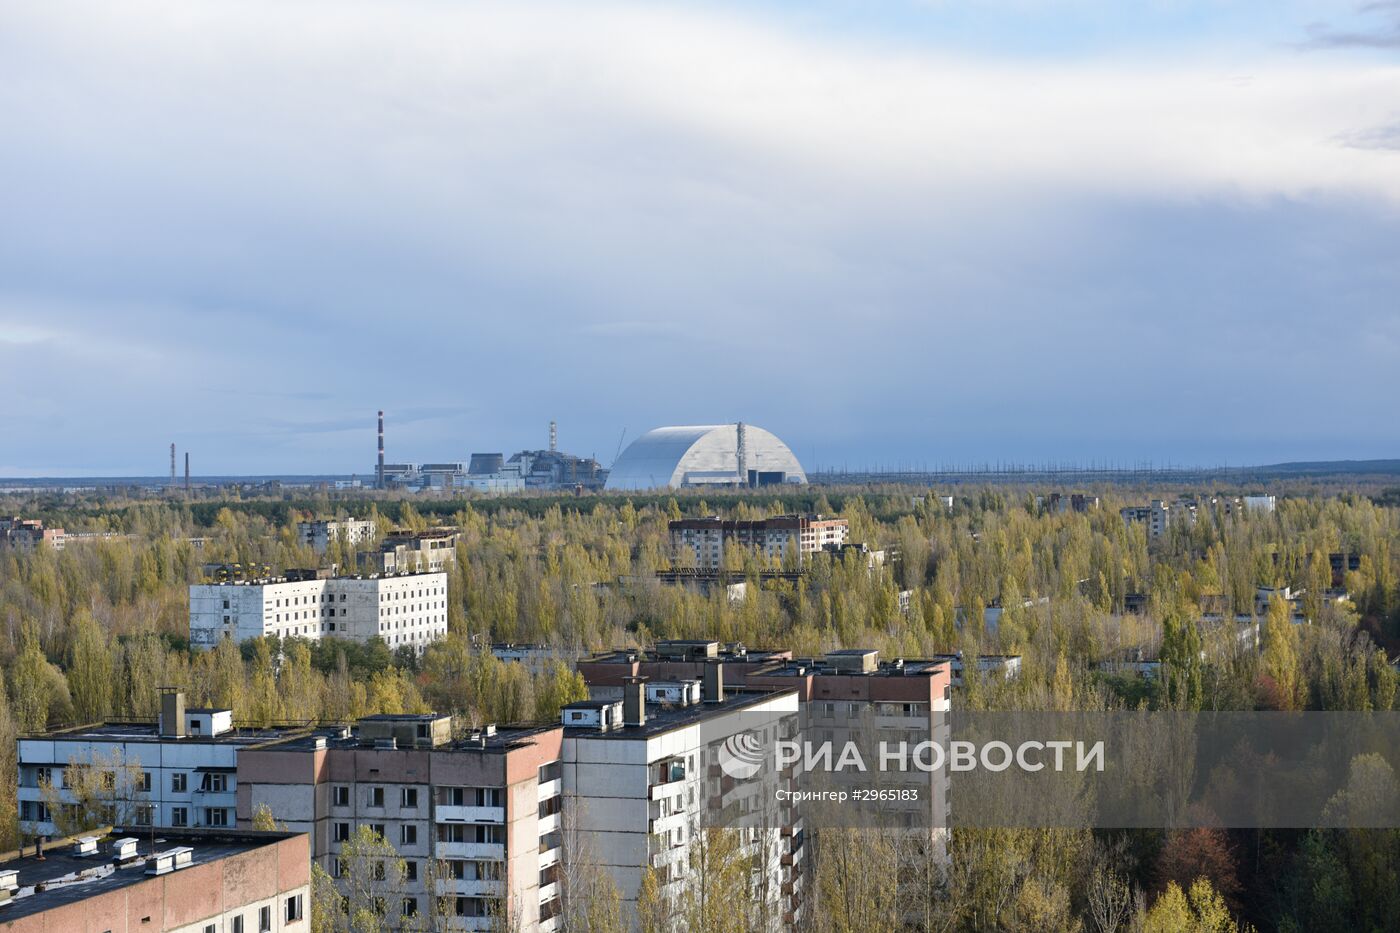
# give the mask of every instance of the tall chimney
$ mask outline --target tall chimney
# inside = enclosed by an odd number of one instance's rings
[[[716,660],[707,663],[704,668],[703,683],[703,699],[705,703],[710,704],[723,703],[725,698],[724,689],[723,662]]]
[[[161,688],[160,693],[161,706],[159,728],[160,737],[182,738],[186,735],[185,710],[185,701],[183,692],[175,688]]]
[[[170,487],[173,489],[176,485],[176,444],[172,442],[170,446]]]
[[[376,488],[380,489],[384,489],[384,413],[381,409],[378,413],[378,456],[376,482]]]
[[[551,420],[549,424],[549,449],[552,453],[557,450],[557,425],[555,421]]]
[[[185,452],[185,468],[184,479],[185,491],[187,495],[190,493],[190,455],[188,451]]]
[[[644,726],[646,721],[645,704],[645,677],[630,677],[625,680],[623,688],[623,715],[624,725],[631,726]]]

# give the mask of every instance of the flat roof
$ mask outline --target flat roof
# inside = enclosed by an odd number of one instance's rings
[[[668,657],[659,655],[655,649],[637,649],[619,648],[598,653],[580,660],[589,663],[630,663],[634,661],[649,663],[686,663],[699,664],[716,661],[739,664],[769,663],[775,661],[786,661],[790,656],[788,649],[745,648],[743,655],[726,649],[722,646],[714,656]],[[670,645],[706,645],[712,643],[707,640],[691,641],[669,641]]]
[[[610,740],[624,740],[650,737],[691,725],[719,715],[735,712],[785,694],[796,694],[796,688],[784,688],[760,690],[741,688],[726,688],[725,699],[719,703],[702,702],[686,706],[645,703],[646,723],[640,726],[622,725],[603,732],[592,726],[564,726],[565,735],[571,737]],[[609,701],[586,701],[588,705],[608,705],[621,704],[621,699]],[[584,703],[568,704],[565,708],[586,708]]]
[[[73,839],[47,844],[42,861],[31,854],[0,861],[0,869],[17,871],[19,889],[10,903],[0,908],[0,921],[5,923],[101,895],[160,876],[145,875],[145,859],[153,853],[150,827],[117,829],[99,842],[97,854],[85,857],[73,855]],[[185,846],[190,847],[193,866],[206,864],[302,835],[298,833],[221,830],[159,830],[154,839],[154,852]],[[112,861],[110,841],[125,837],[136,838],[139,858],[120,867]],[[33,887],[41,882],[46,887],[36,893]],[[25,851],[30,854],[35,850],[30,845]],[[182,868],[168,874],[179,874]]]
[[[401,746],[393,750],[377,749],[380,753],[391,752],[504,752],[527,744],[525,740],[561,727],[556,724],[514,724],[497,728],[493,735],[486,735],[484,729],[472,730],[466,737],[435,746]],[[340,728],[330,728],[313,733],[265,744],[260,750],[291,752],[311,752],[323,747],[328,750],[348,750],[355,749],[375,751],[373,744],[364,744],[356,733],[344,737]],[[469,735],[478,735],[474,741]]]
[[[188,732],[182,737],[161,735],[157,722],[129,722],[113,721],[94,725],[84,725],[50,732],[21,735],[20,740],[75,742],[119,742],[247,745],[276,740],[307,731],[310,727],[309,723],[267,727],[241,728],[235,723],[234,728],[218,735],[192,734]],[[212,712],[203,710],[186,710],[187,714],[191,712]]]
[[[821,676],[866,677],[903,677],[932,675],[941,669],[950,667],[952,658],[916,659],[904,659],[902,667],[896,667],[890,662],[881,662],[875,670],[867,671],[834,667],[823,658],[809,659],[794,658],[770,671],[760,672],[765,676],[803,676],[810,674]],[[854,655],[862,655],[868,652],[854,651]]]

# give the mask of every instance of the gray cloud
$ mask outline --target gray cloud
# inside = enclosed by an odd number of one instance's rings
[[[1327,22],[1312,23],[1306,27],[1307,37],[1300,45],[1305,49],[1372,49],[1385,50],[1400,49],[1400,3],[1384,0],[1362,4],[1357,9],[1358,13],[1371,17],[1371,22],[1363,26],[1340,27]]]
[[[389,459],[444,460],[541,444],[554,417],[565,448],[610,459],[622,429],[739,418],[769,427],[816,460],[1114,456],[1286,459],[1289,445],[1338,443],[1354,456],[1400,443],[1384,403],[1400,388],[1394,340],[1353,343],[1348,334],[1387,334],[1400,281],[1400,189],[1390,153],[1350,142],[1393,119],[1393,73],[1332,60],[1233,62],[1229,71],[1182,65],[979,61],[786,35],[756,21],[657,7],[342,3],[189,4],[178,21],[138,2],[137,12],[32,5],[0,11],[0,322],[0,390],[24,403],[8,425],[4,459],[17,468],[160,473],[169,441],[194,449],[196,472],[368,471],[373,459],[373,411],[387,409]],[[1340,382],[1308,377],[1364,351],[1369,363]]]

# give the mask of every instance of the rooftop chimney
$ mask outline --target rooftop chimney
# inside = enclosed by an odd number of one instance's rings
[[[175,688],[161,688],[160,695],[161,706],[159,728],[160,737],[177,738],[183,738],[186,734],[185,702],[183,693]]]
[[[623,688],[623,720],[625,726],[644,726],[646,721],[645,704],[645,677],[630,677],[625,680]]]
[[[724,691],[723,662],[717,660],[707,663],[704,668],[703,687],[703,699],[706,704],[714,704],[723,703],[725,698]]]

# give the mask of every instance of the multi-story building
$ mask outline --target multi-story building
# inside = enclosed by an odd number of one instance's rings
[[[898,658],[882,662],[873,649],[844,649],[826,653],[821,659],[793,659],[768,671],[750,673],[747,683],[756,687],[796,687],[803,711],[801,722],[804,738],[814,742],[833,742],[839,748],[849,741],[908,741],[911,746],[924,741],[942,742],[946,737],[946,715],[951,709],[951,664],[949,659],[909,660]],[[946,851],[948,799],[948,778],[946,772],[911,772],[907,776],[908,782],[919,786],[918,813],[910,813],[910,824],[932,828],[931,838],[940,859]]]
[[[1067,512],[1084,513],[1099,507],[1100,501],[1098,496],[1080,493],[1074,493],[1067,496],[1057,491],[1046,496],[1037,496],[1037,501],[1041,508],[1050,513],[1063,513]]]
[[[176,829],[192,827],[225,828],[235,825],[237,756],[242,749],[287,737],[299,727],[246,729],[234,727],[231,709],[185,708],[183,695],[172,689],[161,693],[161,713],[157,722],[111,722],[22,737],[17,741],[19,819],[26,832],[49,836],[59,832],[49,805],[75,806],[73,766],[95,768],[111,774],[111,800],[105,802],[118,820],[137,826]]]
[[[1128,524],[1141,523],[1146,525],[1149,538],[1155,539],[1162,536],[1178,516],[1173,514],[1172,506],[1159,499],[1153,499],[1148,506],[1125,507],[1119,511],[1123,519]],[[1190,520],[1194,520],[1195,507],[1193,503],[1189,510]]]
[[[153,840],[144,829],[127,836],[117,829],[107,841],[94,837],[65,839],[48,846],[41,855],[21,853],[0,863],[0,921],[10,933],[70,933],[74,931],[140,931],[152,933],[309,933],[311,926],[310,862],[306,835],[276,832],[164,831]]]
[[[560,901],[559,864],[562,849],[560,760],[562,729],[557,726],[498,730],[491,726],[454,738],[451,716],[424,715],[372,716],[359,721],[353,730],[323,731],[243,750],[238,759],[238,815],[244,826],[263,804],[291,829],[310,834],[312,856],[335,878],[344,873],[340,852],[360,827],[368,827],[393,845],[405,862],[406,872],[402,892],[385,916],[392,928],[403,926],[406,917],[440,910],[455,929],[486,930],[502,928],[549,931],[556,927]]]
[[[384,536],[378,552],[361,555],[363,567],[372,573],[384,573],[438,572],[445,570],[455,562],[458,533],[455,528],[436,528],[421,532],[396,531]]]
[[[1274,512],[1276,507],[1276,499],[1275,495],[1260,494],[1258,495],[1247,495],[1243,497],[1243,504],[1245,511],[1250,513],[1265,514]]]
[[[197,649],[210,649],[227,637],[240,641],[263,636],[296,637],[314,640],[329,636],[359,641],[380,637],[392,648],[408,646],[419,650],[447,633],[447,575],[439,572],[360,576],[328,577],[312,572],[290,572],[286,577],[268,580],[234,581],[190,585],[190,644]]]
[[[703,681],[652,681],[632,677],[623,687],[622,699],[598,699],[569,704],[560,711],[564,729],[562,765],[574,857],[609,872],[621,898],[623,915],[635,918],[645,870],[653,870],[660,897],[675,904],[695,878],[690,869],[698,846],[704,845],[709,826],[735,829],[749,887],[734,908],[762,906],[770,928],[791,927],[801,919],[805,891],[802,826],[793,810],[778,804],[770,783],[737,780],[724,770],[721,747],[731,738],[758,728],[772,728],[774,737],[798,735],[798,692],[790,685],[739,691],[725,689],[723,661],[706,664]],[[768,777],[773,783],[790,779],[776,772]]]
[[[342,520],[322,520],[298,522],[298,536],[302,545],[310,547],[318,554],[325,554],[331,543],[341,537],[350,547],[356,547],[363,542],[372,540],[376,532],[376,523],[372,520],[360,520],[351,518]]]
[[[61,528],[45,528],[42,519],[26,519],[15,516],[0,517],[0,545],[4,545],[20,550],[31,551],[41,544],[47,545],[55,550],[62,550],[66,542],[65,530]]]
[[[669,526],[672,548],[678,552],[691,552],[695,567],[714,570],[723,566],[725,547],[732,545],[755,550],[766,557],[781,560],[794,553],[800,562],[807,556],[828,549],[839,549],[846,543],[849,527],[847,520],[827,517],[815,514],[794,514],[749,521],[727,520],[716,518],[674,520]]]

